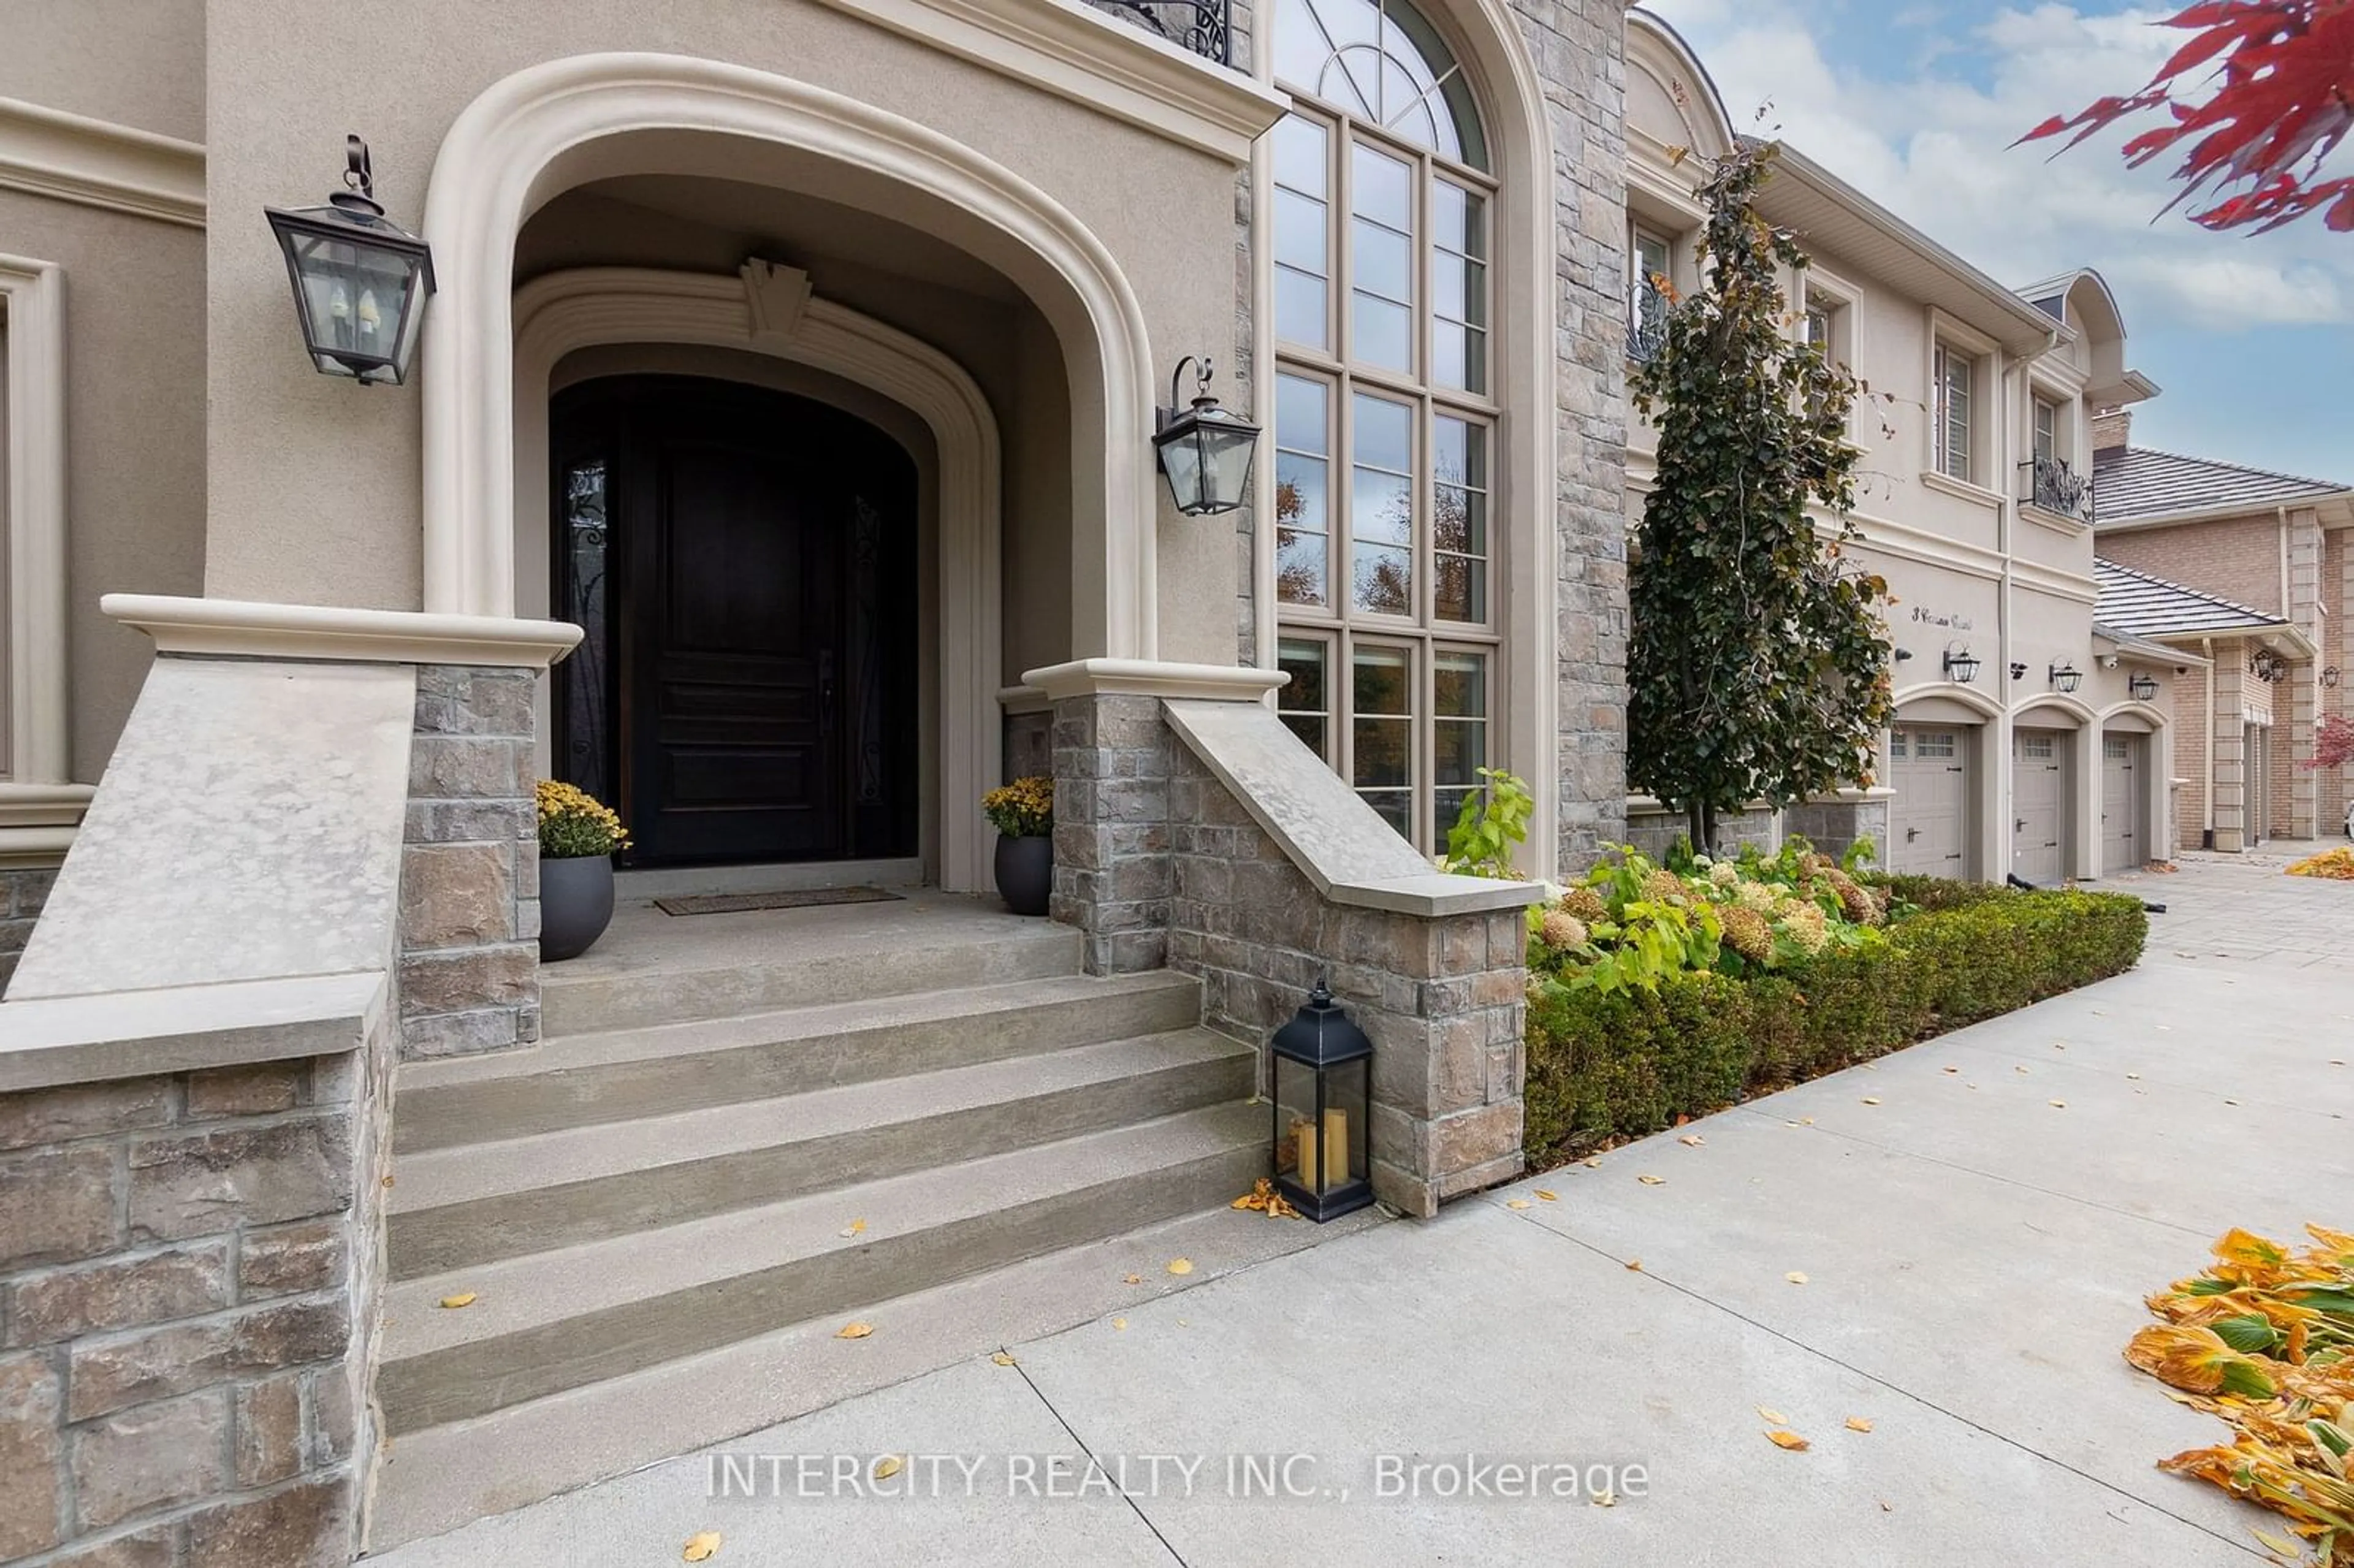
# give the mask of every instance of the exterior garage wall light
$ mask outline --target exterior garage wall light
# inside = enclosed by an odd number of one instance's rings
[[[2145,703],[2150,702],[2157,694],[2159,684],[2154,676],[2145,672],[2137,673],[2128,680],[2128,693],[2135,700]]]
[[[290,209],[269,207],[265,213],[285,257],[306,348],[322,374],[351,377],[364,386],[405,381],[419,334],[427,303],[435,285],[428,242],[388,221],[373,196],[371,159],[365,141],[354,134],[347,138],[346,189],[334,193],[323,206]]]
[[[1208,389],[1214,373],[1211,361],[1189,356],[1180,361],[1172,379],[1172,406],[1157,410],[1157,433],[1154,438],[1160,466],[1179,512],[1188,516],[1212,515],[1234,511],[1241,505],[1245,486],[1250,474],[1259,428],[1224,409]],[[1177,387],[1189,365],[1196,367],[1197,391],[1188,408],[1177,408]]]
[[[2258,648],[2252,660],[2252,671],[2260,679],[2267,683],[2277,683],[2286,674],[2288,666],[2285,662],[2271,648]]]
[[[1966,648],[1958,655],[1949,649],[1944,653],[1942,666],[1944,673],[1956,683],[1965,684],[1973,683],[1983,663]]]
[[[2072,694],[2078,691],[2083,678],[2082,673],[2072,664],[2048,665],[2048,676],[2052,688],[2063,694]]]

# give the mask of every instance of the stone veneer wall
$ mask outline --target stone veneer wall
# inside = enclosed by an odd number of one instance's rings
[[[0,992],[4,992],[57,875],[57,866],[20,867],[0,868]]]
[[[1891,838],[1891,799],[1876,798],[1824,800],[1791,806],[1783,813],[1784,836],[1803,836],[1821,853],[1842,858],[1860,839],[1870,838],[1875,850],[1871,863],[1885,867]]]
[[[76,1568],[340,1568],[354,1553],[374,1425],[366,1402],[379,1267],[376,1220],[387,1052],[376,1044],[333,1056],[0,1094],[0,1563]]]
[[[1648,802],[1640,806],[1629,805],[1625,821],[1625,841],[1655,861],[1663,860],[1690,832],[1687,817]],[[1773,853],[1778,842],[1774,812],[1758,809],[1721,815],[1717,823],[1719,839],[1726,849],[1736,852],[1744,845],[1752,845],[1764,853]]]
[[[1445,1199],[1515,1177],[1522,1171],[1525,932],[1521,912],[1426,917],[1331,903],[1164,721],[1158,699],[1132,694],[1066,698],[1055,705],[1056,830],[1053,916],[1083,931],[1088,972],[1108,974],[1171,967],[1204,979],[1206,1023],[1261,1047],[1322,974],[1375,1043],[1372,1146],[1376,1194],[1406,1213],[1431,1214]]]
[[[483,1052],[535,1042],[539,1033],[537,825],[533,757],[535,672],[515,667],[419,666],[399,907],[401,1056],[406,1059]]]
[[[1553,158],[1557,494],[1545,499],[1556,534],[1558,874],[1573,876],[1595,861],[1603,844],[1627,839],[1625,689],[1628,609],[1627,589],[1625,323],[1627,277],[1624,0],[1509,0],[1542,85]]]

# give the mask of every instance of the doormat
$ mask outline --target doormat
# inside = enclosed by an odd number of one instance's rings
[[[711,915],[900,900],[901,895],[871,885],[839,888],[678,896],[654,899],[655,906],[670,916]]]

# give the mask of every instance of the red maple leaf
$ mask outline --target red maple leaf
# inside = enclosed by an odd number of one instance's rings
[[[2147,115],[2163,119],[2126,142],[2121,153],[2135,168],[2179,147],[2186,147],[2172,176],[2181,188],[2164,211],[2196,196],[2211,204],[2190,213],[2192,220],[2217,231],[2253,225],[2261,233],[2317,210],[2333,231],[2354,232],[2354,175],[2322,179],[2323,164],[2354,129],[2354,0],[2202,0],[2160,24],[2193,34],[2141,90],[2128,96],[2105,96],[2073,116],[2052,116],[2020,139],[2021,143],[2073,132],[2063,152],[2113,124]],[[2185,78],[2212,62],[2213,68],[2195,87],[2184,91]]]

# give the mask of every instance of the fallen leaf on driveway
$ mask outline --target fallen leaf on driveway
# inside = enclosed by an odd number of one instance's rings
[[[1954,1065],[1946,1065],[1941,1070],[1947,1075],[1957,1075],[1959,1070],[1957,1066]]]
[[[1129,1285],[1137,1285],[1142,1283],[1142,1277],[1140,1274],[1130,1273],[1123,1277],[1122,1283]]]
[[[703,1531],[693,1536],[685,1542],[682,1554],[682,1560],[690,1563],[701,1563],[708,1560],[716,1554],[722,1543],[722,1535],[716,1531]]]
[[[1617,1499],[1614,1492],[1607,1489],[1596,1493],[1590,1499],[1592,1506],[1606,1508],[1615,1507]]]
[[[1598,1168],[1604,1163],[1598,1156],[1586,1158],[1582,1163],[1587,1168]]]
[[[1863,1097],[1860,1103],[1868,1106],[1879,1106],[1882,1102],[1877,1097]]]
[[[902,1467],[902,1460],[895,1456],[885,1456],[877,1460],[872,1470],[872,1478],[878,1480],[886,1479],[899,1472]]]
[[[1777,1429],[1765,1434],[1776,1446],[1788,1451],[1807,1451],[1810,1446],[1809,1441],[1792,1431]]]
[[[873,1325],[861,1321],[852,1321],[839,1330],[834,1337],[845,1340],[857,1340],[868,1337],[875,1331]]]
[[[856,1218],[838,1234],[844,1238],[855,1237],[866,1229],[866,1222],[862,1218]]]
[[[1128,1320],[1123,1317],[1116,1317],[1111,1321],[1112,1328],[1116,1330],[1124,1331],[1128,1326]]]
[[[1167,1273],[1175,1276],[1190,1275],[1193,1268],[1193,1263],[1187,1258],[1181,1257],[1172,1260],[1167,1266]]]
[[[1697,1134],[1689,1134],[1680,1137],[1678,1141],[1685,1146],[1696,1148],[1703,1147],[1705,1142],[1704,1137]]]
[[[2239,1106],[2241,1102],[2233,1098],[2227,1098],[2222,1102],[2227,1106],[2235,1107]]]
[[[1558,1201],[1556,1193],[1549,1190],[1542,1189],[1533,1190],[1535,1197],[1542,1201],[1550,1202]]]
[[[1844,1424],[1848,1429],[1860,1433],[1870,1433],[1873,1428],[1873,1422],[1868,1418],[1858,1416],[1848,1417]]]
[[[2020,1074],[2024,1075],[2030,1073],[2030,1068],[2023,1064],[2016,1065],[2015,1071]]]
[[[2066,1108],[2066,1101],[2056,1098],[2049,1101],[2050,1106],[2055,1108]]]
[[[1642,1261],[1638,1258],[1628,1260],[1624,1266],[1628,1271],[1641,1272],[1643,1268]]]
[[[1016,1358],[1009,1352],[1002,1351],[993,1354],[991,1359],[994,1364],[1004,1367],[1011,1367],[1017,1364]]]
[[[1530,1209],[1532,1205],[1529,1200],[1518,1198],[1507,1200],[1505,1206],[1509,1209],[1517,1211]]]
[[[1786,1425],[1789,1418],[1783,1414],[1768,1407],[1761,1406],[1755,1408],[1758,1416],[1770,1425],[1777,1426]]]
[[[439,1304],[443,1308],[461,1308],[471,1305],[479,1298],[472,1291],[441,1298]]]
[[[1638,1174],[1637,1179],[1640,1183],[1650,1186],[1664,1184],[1665,1178],[1653,1174]]]
[[[1802,1271],[1789,1271],[1785,1277],[1787,1282],[1794,1285],[1803,1286],[1808,1283],[1808,1277]]]
[[[2140,1079],[2141,1075],[2130,1072],[2125,1075],[2127,1079],[2137,1081]]]

